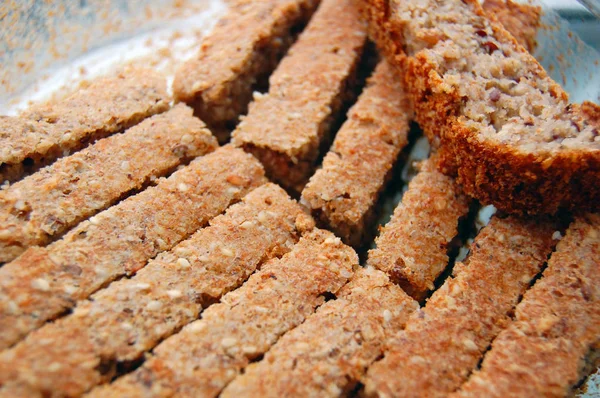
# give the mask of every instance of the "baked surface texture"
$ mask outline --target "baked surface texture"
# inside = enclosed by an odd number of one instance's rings
[[[597,127],[572,105],[563,89],[550,78],[536,60],[495,20],[488,19],[478,2],[473,0],[437,1],[363,0],[363,11],[370,23],[370,31],[390,62],[394,63],[405,78],[415,105],[416,119],[442,156],[441,169],[448,174],[455,175],[467,194],[505,211],[519,214],[554,213],[561,208],[591,210],[600,208],[600,135]]]
[[[526,37],[533,37],[539,9],[505,0],[489,0],[485,10],[471,0],[214,0],[209,8],[179,0],[166,3],[191,36],[160,23],[130,63],[153,68],[111,71],[73,94],[30,109],[16,117],[0,117],[0,156],[23,148],[24,160],[0,164],[0,173],[33,173],[11,182],[0,182],[0,263],[0,304],[0,398],[129,397],[133,398],[260,397],[560,397],[572,395],[600,363],[600,214],[586,212],[595,204],[565,209],[560,201],[571,197],[564,187],[581,188],[569,172],[599,186],[592,159],[599,149],[600,106],[589,102],[569,105],[565,94],[496,21]],[[480,191],[496,194],[498,186],[510,193],[502,211],[478,202]],[[362,5],[371,23],[371,35],[387,50],[376,57],[367,36],[368,22],[360,18]],[[205,26],[187,26],[217,12],[225,16],[204,36]],[[539,162],[557,182],[558,198],[544,188],[549,181],[532,166]],[[175,72],[175,103],[169,99],[171,72]],[[233,129],[232,143],[218,147]],[[152,6],[139,17],[155,18]],[[200,53],[188,63],[189,49]],[[416,114],[425,134],[412,122]],[[192,113],[210,120],[207,126]],[[578,163],[568,156],[582,154]]]
[[[365,89],[348,113],[348,118],[336,135],[333,145],[323,160],[322,168],[316,171],[302,192],[302,199],[312,210],[313,214],[330,228],[348,244],[357,247],[362,245],[369,237],[369,226],[373,224],[375,216],[375,207],[380,194],[385,187],[400,151],[408,144],[409,123],[412,117],[412,109],[404,91],[403,85],[397,78],[391,66],[383,60],[376,68]]]
[[[113,76],[99,78],[64,99],[35,106],[27,110],[19,117],[0,117],[0,182],[17,180],[24,175],[29,174],[61,157],[85,147],[89,143],[137,124],[148,116],[168,110],[170,99],[167,93],[166,80],[165,76],[151,70],[139,68],[129,68]]]
[[[358,257],[352,249],[342,244],[341,240],[328,231],[315,229],[303,236],[290,252],[281,258],[269,261],[240,288],[223,296],[221,302],[210,307],[203,314],[202,319],[189,324],[179,333],[160,344],[154,351],[154,356],[139,369],[110,385],[93,390],[91,397],[119,396],[134,397],[140,396],[161,397],[177,396],[196,397],[214,397],[249,364],[251,360],[262,355],[287,331],[299,325],[324,302],[326,293],[336,294],[353,274],[353,270],[358,266]],[[321,254],[315,262],[315,253]]]
[[[342,288],[335,299],[324,304],[301,325],[287,333],[274,345],[260,362],[252,364],[221,393],[222,398],[241,397],[333,397],[346,396],[353,391],[367,369],[383,352],[385,341],[403,328],[410,314],[418,309],[418,304],[407,295],[382,272],[371,267],[358,270],[349,283]]]
[[[121,134],[116,134],[98,141],[92,145],[74,154],[60,159],[40,171],[17,182],[0,191],[0,262],[10,262],[30,246],[43,246],[54,240],[75,225],[116,202],[131,192],[141,189],[154,179],[166,175],[180,165],[217,148],[216,140],[200,120],[192,116],[192,110],[182,104],[162,114],[151,117]]]
[[[433,157],[422,162],[418,173],[409,183],[400,203],[395,209],[391,219],[381,230],[375,241],[376,247],[369,251],[367,263],[389,275],[391,280],[398,284],[413,297],[419,300],[430,290],[434,288],[434,282],[447,266],[449,261],[448,252],[452,241],[458,233],[459,220],[466,216],[469,210],[470,201],[453,179],[437,171],[437,159]]]
[[[73,314],[46,325],[33,333],[13,348],[0,354],[0,395],[42,395],[49,394],[71,396],[79,395],[99,383],[108,381],[115,375],[117,364],[137,360],[160,341],[196,319],[204,307],[219,299],[225,293],[238,287],[264,262],[289,252],[300,236],[303,216],[310,224],[310,216],[279,187],[273,184],[266,184],[249,193],[241,202],[230,207],[225,214],[212,219],[209,227],[200,230],[168,252],[162,253],[131,278],[116,281],[87,300],[78,303]]]
[[[552,236],[554,229],[553,224],[521,220],[511,217],[505,219],[494,217],[487,226],[482,229],[471,246],[471,252],[465,261],[456,264],[451,277],[434,293],[421,310],[411,316],[403,330],[389,340],[384,358],[369,368],[365,388],[368,395],[384,397],[443,397],[459,388],[476,366],[493,339],[510,322],[510,314],[534,277],[540,272],[553,246]]]
[[[174,94],[176,99],[187,103],[195,109],[196,115],[205,121],[221,142],[229,138],[229,132],[237,123],[239,115],[246,114],[248,103],[252,100],[252,90],[265,81],[294,40],[297,33],[306,23],[318,5],[319,0],[231,0],[229,4],[229,10],[206,38],[202,42],[197,56],[183,64],[177,71],[173,85]]]
[[[147,261],[162,251],[168,250],[243,197],[245,193],[265,183],[264,172],[259,163],[250,155],[227,145],[210,154],[192,161],[188,166],[174,173],[167,179],[161,179],[157,185],[129,198],[81,223],[61,239],[46,247],[31,247],[16,259],[0,268],[0,349],[9,347],[30,332],[74,306],[78,300],[84,299],[113,280],[124,275],[131,275],[145,266]]]
[[[305,29],[269,79],[269,93],[257,95],[249,107],[249,111],[232,134],[232,143],[255,155],[263,163],[268,177],[290,190],[300,192],[313,172],[319,155],[331,142],[333,124],[346,104],[355,97],[354,90],[357,70],[367,40],[365,24],[361,20],[354,0],[324,0]]]
[[[550,259],[541,279],[525,294],[521,303],[517,306],[515,320],[496,338],[478,370],[470,378],[453,397],[530,397],[534,396],[555,397],[571,396],[574,385],[598,365],[593,361],[598,355],[600,330],[600,214],[587,214],[577,218],[569,228]]]

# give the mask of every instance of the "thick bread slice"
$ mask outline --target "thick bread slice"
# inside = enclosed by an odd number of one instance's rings
[[[335,122],[346,105],[355,98],[354,90],[357,80],[357,71],[367,42],[366,25],[361,19],[354,0],[325,0],[320,5],[310,22],[269,79],[269,92],[263,95],[257,94],[249,107],[249,111],[232,134],[232,143],[255,155],[263,164],[268,177],[291,191],[301,192],[315,168],[319,155],[329,144],[335,129]]]
[[[78,396],[96,385],[110,380],[122,364],[138,360],[144,353],[188,323],[196,320],[203,309],[229,291],[238,287],[263,263],[289,252],[300,237],[304,224],[310,229],[314,223],[298,203],[288,197],[284,190],[274,184],[266,184],[249,193],[241,202],[230,207],[225,214],[212,219],[209,227],[200,230],[168,252],[162,253],[131,278],[124,278],[99,291],[87,300],[80,301],[71,314],[35,331],[13,348],[0,353],[0,396],[41,395],[51,391],[54,396]]]
[[[576,106],[570,104],[566,93],[546,73],[536,60],[497,22],[486,17],[480,5],[474,0],[435,1],[365,0],[364,13],[369,20],[372,35],[391,61],[404,73],[415,104],[416,118],[434,145],[439,148],[444,160],[441,165],[444,173],[455,174],[466,193],[506,211],[518,213],[555,213],[560,207],[596,209],[600,207],[600,186],[596,182],[600,177],[600,136],[598,127]]]
[[[264,84],[271,73],[294,40],[297,32],[304,26],[318,5],[319,0],[266,0],[262,1],[242,0],[229,1],[229,11],[219,21],[213,30],[202,42],[197,56],[183,64],[177,71],[173,84],[174,97],[179,101],[184,101],[194,108],[196,113],[209,127],[222,143],[229,137],[229,131],[237,123],[239,115],[247,112],[247,107],[252,98],[252,91],[258,85]]]
[[[18,258],[0,268],[0,349],[8,348],[32,331],[42,326],[46,321],[54,319],[75,306],[78,301],[86,298],[119,277],[134,274],[146,265],[147,261],[185,239],[232,204],[239,201],[248,192],[265,183],[264,172],[257,160],[240,150],[226,145],[208,155],[198,158],[166,179],[160,179],[157,185],[133,196],[81,223],[59,240],[46,247],[30,247]]]
[[[600,338],[600,214],[587,214],[576,218],[550,259],[541,279],[525,294],[523,300],[516,308],[514,320],[495,340],[479,368],[453,397],[556,397],[569,396],[574,385],[594,367],[593,360],[598,351]]]
[[[365,243],[371,234],[371,229],[376,213],[376,204],[392,173],[392,169],[401,150],[408,144],[409,124],[412,114],[412,109],[405,95],[403,85],[396,77],[393,68],[383,60],[376,68],[365,89],[354,106],[348,111],[348,118],[336,135],[333,145],[325,157],[322,166],[311,178],[302,193],[302,199],[316,216],[329,227],[348,244],[357,247]]]
[[[151,70],[138,68],[128,68],[113,76],[103,77],[94,80],[86,88],[81,88],[67,98],[32,107],[19,117],[0,116],[0,184],[6,180],[11,182],[31,173],[61,157],[82,149],[91,142],[128,128],[153,115],[168,110],[170,101],[165,77]]]
[[[449,261],[448,252],[453,239],[457,236],[460,220],[466,216],[469,210],[470,201],[453,179],[436,170],[436,157],[423,161],[420,165],[420,171],[411,181],[399,204],[395,209],[391,219],[383,228],[375,241],[376,247],[369,251],[367,263],[387,274],[391,280],[400,285],[409,295],[418,300],[423,299],[429,290],[434,289],[434,282],[447,266]]]
[[[154,179],[167,174],[195,157],[211,152],[218,147],[216,139],[200,120],[192,116],[192,110],[182,103],[168,111],[149,118],[121,134],[114,134],[72,155],[61,158],[51,165],[0,191],[0,262],[10,262],[31,246],[45,246],[82,221],[142,188]]]

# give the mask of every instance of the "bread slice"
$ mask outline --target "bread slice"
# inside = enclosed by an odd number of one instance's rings
[[[270,78],[269,92],[264,95],[257,95],[249,107],[249,111],[232,134],[232,143],[255,155],[263,163],[268,177],[290,191],[301,192],[313,172],[321,150],[329,145],[336,121],[348,102],[354,99],[354,87],[356,83],[357,70],[367,42],[366,24],[362,21],[354,0],[324,0],[307,26]]]
[[[31,107],[19,117],[0,116],[0,182],[17,180],[23,176],[31,173],[63,156],[67,155],[83,148],[91,142],[132,126],[146,118],[169,109],[170,97],[167,93],[166,77],[149,69],[139,68],[127,68],[113,76],[103,77],[94,80],[86,87],[82,87],[71,95],[63,99]]]
[[[200,230],[168,252],[162,253],[131,278],[123,278],[78,304],[73,313],[34,332],[14,347],[0,354],[0,393],[15,396],[20,392],[30,396],[43,395],[44,391],[52,391],[55,396],[77,396],[114,376],[119,363],[137,360],[161,340],[176,332],[186,324],[197,319],[200,312],[230,290],[237,288],[262,264],[274,257],[278,257],[290,251],[300,237],[302,218],[311,223],[310,216],[304,214],[302,207],[275,184],[266,184],[247,194],[241,202],[230,207],[225,214],[212,219],[209,227]]]
[[[153,179],[164,176],[182,164],[188,162],[195,157],[211,152],[218,147],[216,139],[200,120],[192,116],[192,110],[182,103],[169,111],[149,118],[121,134],[116,134],[98,141],[92,145],[72,155],[61,158],[51,165],[19,181],[0,191],[0,262],[11,261],[32,245],[43,246],[54,240],[80,222],[145,186]]]
[[[384,397],[443,397],[459,388],[476,366],[493,339],[510,320],[510,314],[534,277],[539,273],[552,249],[554,227],[551,222],[523,220],[512,217],[504,218],[494,217],[486,227],[482,229],[471,246],[471,253],[464,262],[455,264],[452,276],[431,297],[424,308],[413,314],[407,323],[405,329],[388,341],[388,350],[383,359],[369,368],[365,385],[367,393]]]
[[[434,282],[447,266],[449,261],[448,253],[452,240],[458,235],[459,221],[467,215],[471,201],[461,190],[459,185],[451,178],[436,170],[437,161],[435,157],[422,161],[418,174],[409,182],[407,191],[403,195],[402,200],[395,209],[391,219],[383,228],[375,241],[376,247],[368,252],[367,263],[387,274],[393,282],[398,283],[409,295],[418,300],[423,299],[427,292],[434,288]]]
[[[393,68],[383,60],[376,68],[365,89],[354,106],[348,111],[348,118],[336,135],[333,145],[323,160],[322,168],[316,171],[302,192],[302,201],[310,207],[314,215],[327,225],[348,244],[357,247],[363,245],[372,233],[370,228],[376,216],[376,204],[392,173],[391,171],[401,150],[407,145],[412,111],[401,83],[396,77]]]
[[[248,192],[265,183],[264,172],[258,161],[251,156],[236,148],[225,146],[205,156],[198,158],[166,179],[161,179],[157,185],[133,196],[81,223],[61,239],[46,247],[31,247],[16,259],[0,268],[0,350],[9,347],[33,330],[75,306],[76,302],[83,299],[117,278],[133,274],[145,266],[147,261],[162,251],[169,249],[193,233],[232,204],[238,201]]]
[[[230,130],[237,125],[239,114],[245,114],[253,92],[257,85],[265,84],[268,77],[306,23],[318,5],[318,0],[233,0],[228,2],[229,10],[218,22],[212,31],[203,39],[197,55],[185,63],[177,70],[173,84],[174,95],[177,101],[184,101],[194,108],[196,113],[209,127],[222,144],[228,139]]]
[[[556,251],[551,257],[541,279],[525,294],[523,300],[516,308],[515,320],[496,338],[481,365],[481,369],[475,372],[453,397],[548,397],[571,396],[573,386],[585,376],[594,364],[585,362],[597,355],[600,332],[600,243],[600,214],[586,214],[578,217],[567,230],[566,235],[558,244]]]
[[[443,159],[442,170],[449,174],[455,174],[466,193],[505,211],[519,213],[555,213],[559,208],[599,209],[600,203],[600,132],[576,106],[571,105],[564,90],[550,78],[539,64],[497,21],[487,18],[476,0],[453,0],[442,2],[431,0],[406,1],[396,0],[365,0],[363,10],[369,21],[371,33],[387,56],[405,75],[415,106],[416,118],[435,147],[439,147]]]
[[[381,271],[370,267],[359,269],[348,284],[342,288],[335,299],[324,304],[301,325],[285,334],[269,351],[260,362],[252,364],[221,393],[222,398],[243,397],[333,397],[347,396],[356,386],[370,364],[383,353],[386,338],[402,330],[410,314],[418,309],[418,303],[410,298]]]
[[[145,396],[166,397],[175,395],[189,397],[214,397],[252,361],[266,352],[284,333],[300,324],[324,302],[326,293],[335,294],[353,274],[353,269],[358,267],[358,258],[355,252],[328,231],[315,229],[303,235],[292,250],[279,259],[273,259],[265,264],[238,289],[223,296],[220,303],[214,305],[205,310],[201,319],[188,325],[180,332],[161,343],[154,351],[154,356],[136,371],[117,380],[110,385],[93,390],[90,397],[113,396]]]

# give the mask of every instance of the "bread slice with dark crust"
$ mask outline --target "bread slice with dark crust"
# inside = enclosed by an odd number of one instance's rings
[[[511,213],[554,213],[561,208],[598,209],[600,205],[600,187],[596,182],[600,177],[600,136],[598,127],[579,106],[570,104],[567,93],[550,78],[536,60],[492,17],[487,18],[478,2],[471,0],[434,1],[364,0],[363,13],[369,21],[371,34],[390,61],[394,63],[404,75],[414,103],[417,120],[442,157],[441,168],[445,173],[455,175],[467,194]]]

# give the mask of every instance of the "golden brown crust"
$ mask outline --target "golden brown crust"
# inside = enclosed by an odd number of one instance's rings
[[[252,364],[220,394],[224,398],[245,396],[250,397],[307,397],[311,396],[328,397],[343,396],[352,390],[361,379],[369,365],[382,354],[385,340],[403,328],[409,315],[418,308],[418,304],[392,283],[384,273],[370,267],[358,271],[351,280],[339,293],[336,299],[323,305],[301,325],[287,333],[274,345],[260,362]]]
[[[453,397],[531,397],[535,396],[554,397],[568,396],[573,386],[584,376],[586,356],[593,350],[598,348],[598,337],[600,333],[600,224],[600,214],[588,214],[577,218],[567,231],[566,236],[558,243],[556,252],[551,257],[541,279],[528,291],[516,309],[516,318],[494,341],[481,366]]]
[[[0,191],[0,262],[7,262],[14,259],[30,246],[43,246],[54,240],[79,222],[108,207],[128,194],[145,186],[153,179],[164,175],[173,170],[182,163],[212,151],[218,146],[216,140],[200,120],[192,116],[192,110],[184,105],[179,105],[168,112],[154,116],[131,128],[124,133],[108,137],[77,153],[60,159],[50,166]]]
[[[270,78],[269,94],[257,95],[249,107],[249,111],[232,134],[232,142],[257,156],[262,161],[268,176],[286,188],[301,192],[313,170],[321,148],[330,142],[331,127],[345,103],[354,96],[353,87],[358,65],[366,42],[366,26],[360,19],[353,0],[324,0],[304,31]]]
[[[307,204],[317,216],[348,244],[358,247],[370,236],[369,226],[374,220],[374,207],[390,175],[399,153],[408,143],[409,122],[412,117],[412,109],[405,95],[403,86],[388,63],[383,61],[377,67],[366,88],[348,114],[348,119],[337,133],[332,147],[324,159],[322,167],[311,178],[302,193],[303,202]]]
[[[510,0],[485,0],[482,6],[484,11],[489,15],[493,15],[515,39],[532,54],[537,46],[537,33],[541,25],[542,8],[538,5],[523,3],[517,3]]]
[[[600,105],[593,103],[589,101],[584,101],[579,107],[579,111],[586,120],[596,128],[600,129]]]
[[[397,206],[391,219],[384,227],[375,241],[377,247],[369,251],[368,264],[387,273],[394,282],[399,284],[412,296],[418,299],[434,287],[434,282],[448,264],[448,246],[458,232],[459,220],[467,214],[470,201],[453,179],[444,175],[436,170],[436,160],[432,158],[421,163],[421,170],[408,185],[408,190],[404,193],[401,203]]]
[[[154,71],[143,69],[128,69],[114,76],[100,78],[91,82],[89,86],[80,89],[70,96],[62,100],[33,107],[22,114],[20,118],[0,117],[0,183],[6,180],[14,181],[52,162],[56,159],[85,147],[90,142],[135,125],[147,117],[168,110],[170,99],[166,91],[166,78]]]
[[[280,259],[274,259],[262,266],[261,270],[250,277],[242,287],[224,296],[221,301],[204,311],[202,319],[188,325],[179,333],[161,343],[154,351],[154,356],[139,369],[106,387],[93,390],[91,396],[142,396],[165,397],[173,395],[195,397],[214,397],[254,359],[264,353],[287,331],[302,323],[324,300],[323,294],[330,293],[335,294],[353,274],[353,268],[358,266],[357,254],[329,232],[315,229],[302,237],[292,250]],[[315,252],[320,254],[315,260]]]
[[[412,315],[404,330],[388,342],[388,349],[383,359],[369,368],[366,384],[366,393],[383,397],[443,397],[459,388],[483,355],[492,340],[510,320],[509,314],[543,265],[552,249],[553,224],[546,222],[523,221],[511,217],[504,219],[494,217],[475,239],[469,256],[465,262],[456,264],[451,278],[431,296],[424,308]]]
[[[235,148],[228,146],[193,161],[189,165],[173,174],[167,179],[161,179],[158,185],[131,197],[83,222],[60,240],[45,248],[31,247],[15,260],[0,269],[0,349],[7,348],[18,341],[24,336],[75,305],[76,301],[83,299],[121,275],[131,275],[144,266],[147,260],[172,247],[204,225],[212,218],[240,199],[249,191],[265,182],[263,169],[253,157]]]
[[[198,55],[178,68],[173,85],[174,93],[177,100],[186,102],[195,108],[196,114],[206,122],[213,131],[227,131],[220,139],[221,143],[229,136],[228,130],[236,124],[239,115],[246,113],[248,104],[252,97],[252,91],[258,82],[265,81],[294,40],[295,31],[304,26],[318,5],[318,0],[236,0],[230,1],[229,10],[207,37],[203,39]]]
[[[289,198],[283,190],[274,184],[267,184],[247,194],[241,202],[229,208],[226,213],[211,220],[209,227],[202,229],[168,252],[161,254],[130,279],[123,279],[96,293],[88,300],[78,303],[73,314],[41,328],[11,349],[0,354],[0,395],[26,391],[32,396],[51,391],[53,395],[78,396],[99,383],[110,380],[118,363],[136,360],[145,352],[189,322],[196,320],[202,309],[240,285],[264,262],[287,253],[299,238],[300,232],[295,220],[299,217],[308,217],[297,203]]]
[[[487,20],[478,2],[454,0],[443,4],[425,0],[429,5],[427,13],[435,12],[436,18],[443,21],[453,38],[440,37],[439,27],[421,28],[411,22],[400,10],[413,5],[395,0],[365,0],[365,14],[370,21],[370,29],[384,51],[406,76],[415,105],[416,118],[434,145],[441,148],[443,161],[441,165],[444,172],[455,175],[467,194],[505,211],[517,213],[554,213],[560,208],[596,209],[600,206],[600,187],[594,182],[600,179],[600,137],[596,128],[569,105],[567,95],[498,22]],[[493,90],[496,83],[502,88],[505,82],[509,88],[506,95],[499,89]],[[511,104],[517,115],[507,113],[504,104]],[[492,77],[498,72],[504,80]],[[492,114],[477,111],[478,106]],[[516,79],[514,84],[508,84],[509,78]],[[538,112],[539,106],[546,110],[543,114]],[[484,121],[479,123],[474,117],[482,117]]]

